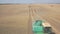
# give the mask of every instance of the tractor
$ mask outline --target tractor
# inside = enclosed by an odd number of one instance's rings
[[[50,24],[41,20],[37,20],[33,23],[32,24],[32,28],[33,34],[54,34],[56,33],[52,31],[52,28]]]

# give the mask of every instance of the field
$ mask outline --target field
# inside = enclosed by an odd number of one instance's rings
[[[51,24],[55,30],[56,33],[59,34],[60,34],[59,31],[60,33],[60,26],[59,28],[60,24],[60,4],[12,4],[14,5],[9,4],[11,5],[7,4],[5,5],[0,5],[0,34],[32,34],[31,28],[32,22],[32,20],[41,19],[43,18],[45,20]]]

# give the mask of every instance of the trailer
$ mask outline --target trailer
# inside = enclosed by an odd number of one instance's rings
[[[54,33],[50,24],[41,20],[36,20],[32,25],[32,30],[34,34],[55,34],[55,31]]]

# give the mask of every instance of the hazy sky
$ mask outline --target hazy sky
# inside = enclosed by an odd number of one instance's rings
[[[0,3],[27,3],[25,4],[34,3],[60,3],[60,0],[0,0]]]

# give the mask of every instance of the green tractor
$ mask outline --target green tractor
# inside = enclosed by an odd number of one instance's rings
[[[32,30],[34,34],[55,34],[52,30],[51,25],[47,24],[49,23],[44,23],[44,21],[40,20],[36,20],[32,25]]]

